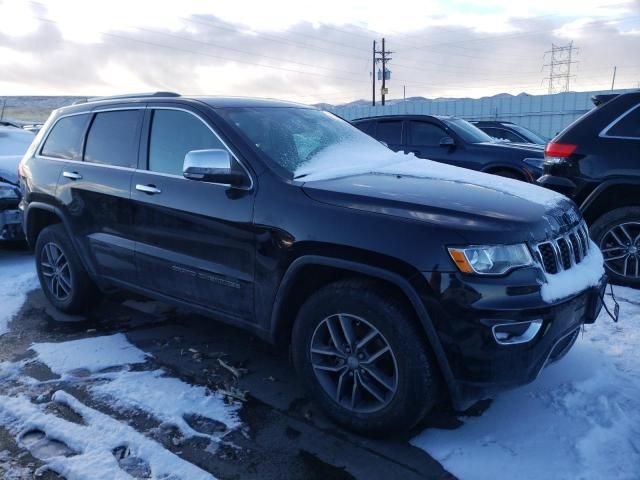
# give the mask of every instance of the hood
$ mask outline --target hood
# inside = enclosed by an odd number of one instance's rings
[[[492,150],[499,149],[503,151],[507,150],[520,153],[524,156],[536,158],[538,157],[542,158],[544,155],[545,145],[522,143],[500,142],[484,142],[473,144],[476,146],[490,151]]]
[[[568,198],[535,185],[424,160],[411,160],[384,167],[376,168],[372,171],[306,182],[302,188],[309,197],[324,203],[428,223],[435,228],[457,229],[460,235],[471,243],[503,243],[529,241],[539,242],[556,236],[562,231],[577,223],[581,218],[574,204]]]
[[[13,155],[7,156],[0,156],[0,181],[4,181],[16,185],[18,184],[18,180],[17,169],[22,157]]]

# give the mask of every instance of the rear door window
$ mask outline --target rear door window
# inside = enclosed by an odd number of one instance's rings
[[[607,136],[634,138],[640,139],[640,104],[625,115],[606,132]]]
[[[380,141],[384,142],[389,145],[397,145],[402,143],[402,121],[379,121],[377,124],[376,134],[376,138]]]
[[[188,151],[210,149],[227,149],[218,138],[199,118],[185,111],[164,109],[156,109],[153,113],[149,144],[149,161],[148,169],[155,172],[182,176],[184,159]]]
[[[140,130],[143,110],[121,110],[119,111],[99,112],[95,116],[88,133],[85,150],[84,160],[88,162],[114,166],[135,168],[137,164]]]
[[[76,160],[80,159],[81,155],[82,142],[87,123],[90,116],[89,114],[81,114],[62,118],[56,122],[46,139],[41,151],[41,155],[49,157],[70,160]]]
[[[432,147],[439,146],[443,137],[448,136],[445,130],[439,126],[429,122],[415,121],[411,121],[410,124],[408,145],[413,146],[421,146]]]

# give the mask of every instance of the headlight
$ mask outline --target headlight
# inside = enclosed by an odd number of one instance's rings
[[[480,246],[460,247],[452,247],[448,248],[450,254],[460,271],[464,273],[474,273],[484,275],[497,275],[505,273],[510,270],[517,267],[527,266],[533,264],[533,260],[529,251],[525,244],[516,244],[514,245]]]
[[[18,195],[16,191],[13,187],[5,186],[0,186],[0,199],[19,199]]]

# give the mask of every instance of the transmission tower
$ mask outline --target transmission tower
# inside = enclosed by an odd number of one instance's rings
[[[579,49],[573,46],[573,40],[568,45],[560,46],[552,44],[552,49],[546,52],[544,56],[545,60],[548,55],[550,59],[549,63],[544,64],[543,67],[549,67],[549,77],[544,80],[542,80],[548,82],[548,93],[550,94],[569,91],[571,79],[577,76],[571,73],[572,65],[579,63],[574,60],[574,53],[578,53]]]

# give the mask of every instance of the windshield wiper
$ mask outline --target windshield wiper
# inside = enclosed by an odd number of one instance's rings
[[[296,176],[293,177],[294,180],[300,179],[305,177],[309,175],[308,173],[304,174],[303,174]]]

